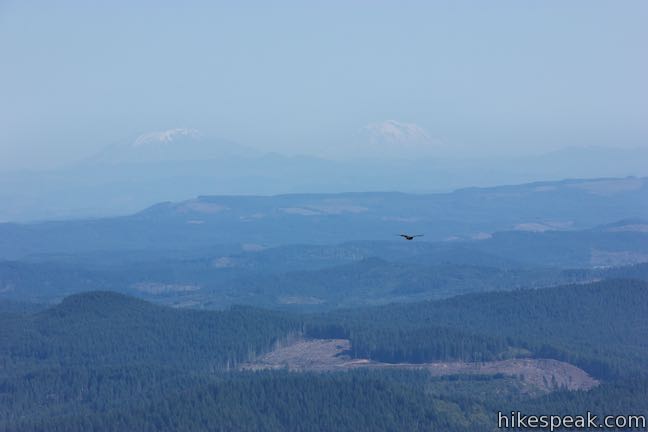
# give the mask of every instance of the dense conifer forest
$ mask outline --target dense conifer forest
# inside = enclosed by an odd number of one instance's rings
[[[631,280],[608,280],[591,284],[563,286],[538,290],[523,290],[458,296],[447,300],[334,312],[317,317],[308,329],[309,334],[319,337],[347,337],[351,339],[355,354],[392,362],[418,362],[436,360],[480,361],[514,355],[521,350],[536,356],[569,361],[582,367],[593,375],[606,379],[627,376],[645,375],[648,371],[648,325],[646,315],[648,304],[648,283]]]
[[[0,313],[0,429],[9,431],[238,430],[378,431],[399,430],[494,430],[496,411],[517,410],[575,413],[593,410],[602,413],[648,413],[648,316],[648,283],[628,280],[612,280],[583,285],[570,285],[538,290],[472,294],[439,301],[338,311],[324,314],[296,315],[238,306],[222,312],[170,309],[116,293],[93,292],[71,296],[56,306],[45,309],[14,305]],[[302,334],[312,337],[350,338],[353,356],[395,363],[451,360],[482,361],[515,357],[552,358],[572,362],[602,381],[598,387],[588,391],[557,390],[549,394],[532,392],[514,377],[498,375],[433,377],[422,371],[355,371],[331,373],[236,372],[236,365]]]

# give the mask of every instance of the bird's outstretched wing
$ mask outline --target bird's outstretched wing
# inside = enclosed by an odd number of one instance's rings
[[[416,237],[421,237],[424,235],[422,234],[411,235],[405,234],[396,234],[401,237],[402,237],[407,240],[412,240]]]

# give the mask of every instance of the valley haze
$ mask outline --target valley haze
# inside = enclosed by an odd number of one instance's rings
[[[263,151],[211,136],[193,128],[177,128],[148,132],[126,141],[111,145],[82,160],[56,168],[0,171],[0,221],[19,222],[131,214],[159,201],[181,200],[200,195],[260,195],[386,191],[413,193],[447,192],[467,187],[525,183],[538,180],[558,180],[569,178],[644,176],[648,174],[644,161],[648,160],[648,150],[641,148],[617,148],[600,146],[570,147],[546,153],[525,155],[507,154],[486,156],[449,154],[419,126],[393,121],[369,124],[355,141],[362,150],[356,157],[331,158],[304,154],[292,155]]]

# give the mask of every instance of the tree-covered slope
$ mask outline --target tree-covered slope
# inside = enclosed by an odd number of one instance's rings
[[[225,368],[271,348],[275,342],[300,329],[300,322],[272,312],[240,307],[221,312],[186,310],[176,310],[112,292],[89,292],[68,297],[59,305],[31,315],[4,315],[0,332],[0,360],[4,370],[23,369],[27,364],[41,367],[46,365],[70,367],[86,365],[107,366],[130,364],[153,364],[218,369]]]
[[[564,412],[572,414],[592,410],[602,414],[647,413],[647,328],[648,283],[634,281],[615,280],[583,285],[571,285],[545,289],[471,294],[445,300],[340,311],[295,317],[283,313],[240,307],[220,312],[170,309],[116,293],[95,292],[71,296],[57,306],[38,311],[3,312],[0,317],[0,429],[9,431],[224,430],[276,431],[283,430],[433,431],[495,430],[497,411],[522,410],[541,413]],[[576,363],[603,380],[602,385],[588,392],[561,391],[540,397],[529,392],[516,377],[496,376],[487,377],[465,376],[434,378],[421,371],[362,371],[326,374],[250,373],[227,372],[227,366],[271,348],[275,343],[305,326],[311,334],[350,336],[355,354],[391,361],[482,360],[523,354],[563,359]]]
[[[562,286],[544,289],[470,294],[439,301],[384,306],[359,310],[333,312],[314,323],[309,331],[320,336],[330,335],[350,337],[358,356],[367,356],[390,361],[427,361],[441,359],[473,360],[478,352],[487,358],[503,355],[508,348],[526,349],[537,356],[571,361],[597,376],[607,378],[622,375],[648,375],[648,283],[634,280],[609,280],[590,284]]]

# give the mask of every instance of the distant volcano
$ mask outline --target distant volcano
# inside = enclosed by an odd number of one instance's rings
[[[440,147],[440,141],[432,138],[426,130],[417,124],[400,122],[395,120],[388,120],[381,122],[371,123],[361,128],[358,146],[360,150],[364,151],[371,155],[380,156],[409,158],[436,155]]]
[[[186,128],[173,128],[168,130],[147,132],[140,135],[131,142],[118,144],[107,147],[90,160],[91,162],[112,164],[131,163],[148,163],[220,159],[224,157],[241,156],[253,156],[257,154],[254,150],[223,139],[208,136],[196,129]]]

